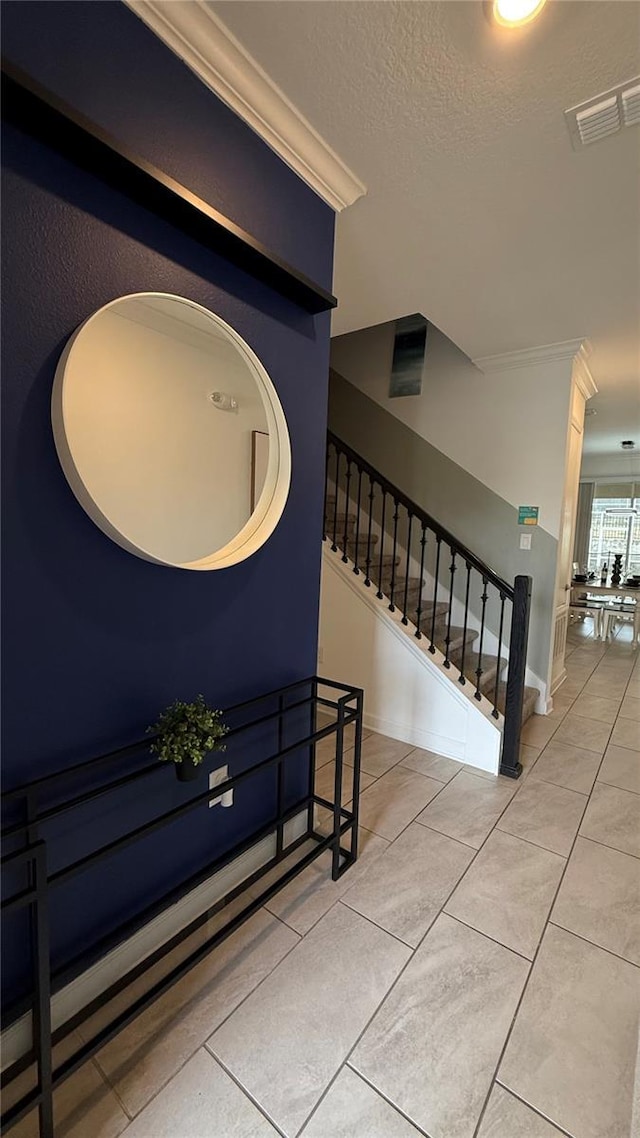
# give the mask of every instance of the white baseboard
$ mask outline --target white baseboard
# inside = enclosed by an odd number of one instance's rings
[[[265,838],[140,929],[132,936],[112,950],[53,996],[51,1001],[52,1031],[64,1023],[197,917],[211,907],[269,861],[276,853],[276,834]],[[31,1048],[31,1012],[23,1016],[3,1032],[0,1038],[3,1071]],[[304,834],[307,827],[307,812],[305,808],[285,825],[284,836],[285,847]]]
[[[462,762],[466,762],[465,753],[466,749],[464,741],[446,738],[445,736],[419,728],[412,724],[400,723],[379,716],[366,714],[366,704],[363,718],[364,726],[369,729],[389,737]]]

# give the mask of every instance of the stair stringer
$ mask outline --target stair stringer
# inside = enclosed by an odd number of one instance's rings
[[[498,774],[503,722],[503,716],[496,719],[491,715],[492,706],[484,697],[479,701],[474,698],[472,683],[459,684],[457,669],[445,669],[442,652],[429,653],[427,638],[417,640],[413,624],[403,625],[400,612],[389,612],[388,599],[378,599],[374,588],[364,586],[362,574],[355,575],[352,561],[343,562],[341,554],[323,543],[320,615],[320,672],[349,676],[350,681],[365,689],[364,724],[370,729],[494,774]]]

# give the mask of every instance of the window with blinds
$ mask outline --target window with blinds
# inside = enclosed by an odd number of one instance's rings
[[[640,482],[614,483],[596,483],[592,508],[588,563],[588,570],[599,574],[605,562],[611,572],[614,555],[621,554],[624,575],[640,574]]]

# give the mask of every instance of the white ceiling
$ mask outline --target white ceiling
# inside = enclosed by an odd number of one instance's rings
[[[583,337],[592,342],[591,368],[600,393],[591,401],[598,414],[586,420],[586,451],[614,453],[623,437],[640,438],[640,127],[629,128],[577,153],[572,149],[563,110],[640,73],[640,2],[551,0],[537,23],[513,33],[490,26],[479,0],[432,0],[428,2],[381,0],[223,0],[210,6],[303,114],[368,187],[368,194],[339,216],[334,287],[340,302],[332,327],[334,336],[420,310],[472,358]]]

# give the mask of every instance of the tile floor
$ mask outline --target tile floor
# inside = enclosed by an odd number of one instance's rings
[[[610,646],[594,641],[589,620],[571,628],[565,681],[551,716],[531,720],[523,729],[523,777],[515,784],[369,732],[363,744],[361,859],[338,883],[331,882],[328,854],[309,868],[64,1085],[55,1099],[59,1138],[331,1138],[640,1138],[640,1064],[638,1060],[640,973],[640,663],[623,630]],[[320,746],[318,784],[327,792],[333,780],[330,746]],[[14,1138],[36,1134],[31,1118],[14,1129]],[[347,768],[343,798],[349,800]]]

